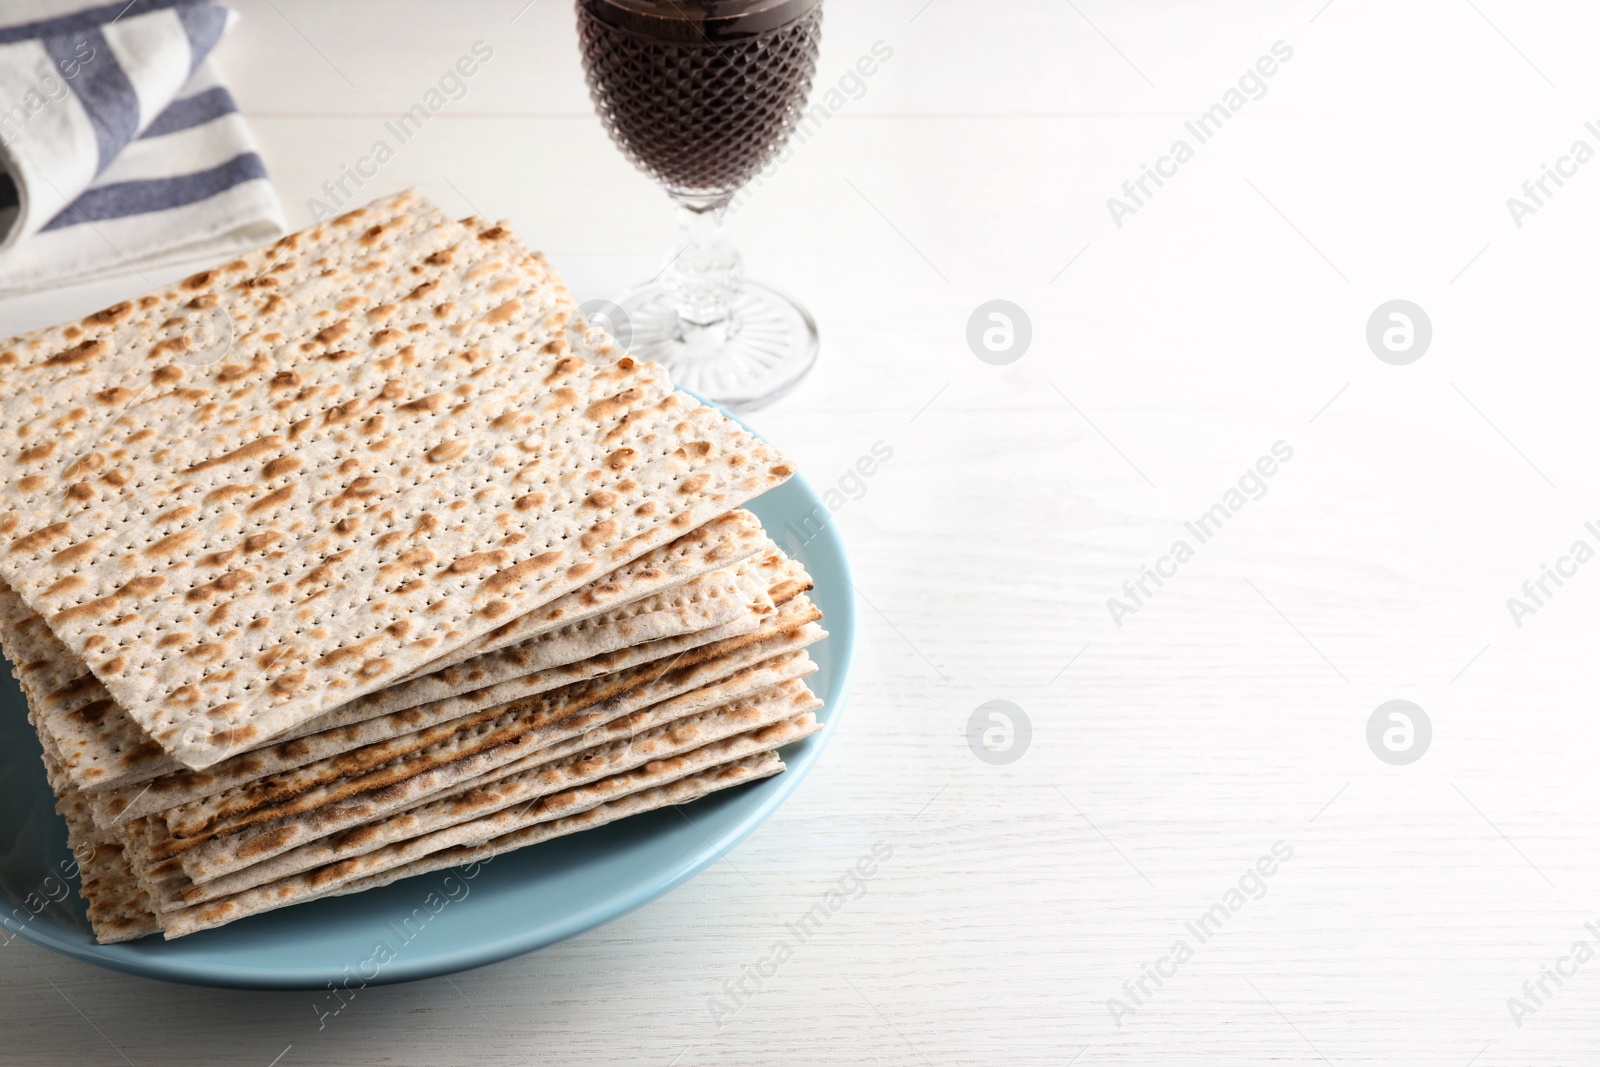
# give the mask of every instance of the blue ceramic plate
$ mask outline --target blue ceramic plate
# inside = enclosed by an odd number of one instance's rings
[[[55,812],[22,694],[7,670],[0,679],[0,913],[4,940],[19,936],[77,959],[133,974],[196,984],[263,989],[327,989],[327,983],[384,984],[438,976],[523,954],[598,926],[654,899],[701,871],[750,833],[792,793],[817,759],[838,723],[850,680],[855,632],[854,605],[846,555],[821,501],[805,481],[797,476],[749,505],[784,551],[802,561],[817,583],[811,597],[824,613],[830,636],[809,649],[820,669],[806,681],[825,704],[817,713],[825,729],[781,751],[789,770],[775,777],[708,797],[680,808],[655,811],[507,854],[470,872],[443,871],[408,879],[382,889],[291,907],[169,942],[155,936],[124,944],[100,945],[94,942],[76,886],[59,875],[70,859],[64,823]],[[804,541],[807,518],[819,533]]]

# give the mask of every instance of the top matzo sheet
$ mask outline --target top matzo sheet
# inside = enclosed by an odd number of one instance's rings
[[[410,671],[755,496],[790,475],[785,460],[720,414],[673,390],[659,365],[581,357],[568,348],[569,296],[542,259],[524,254],[504,227],[462,227],[415,193],[401,193],[142,298],[0,345],[0,573],[152,737],[184,765],[203,768]]]

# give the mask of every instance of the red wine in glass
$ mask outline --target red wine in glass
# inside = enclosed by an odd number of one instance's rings
[[[722,224],[734,195],[780,150],[800,120],[814,74],[820,36],[821,0],[577,0],[578,29],[588,84],[598,115],[626,157],[663,187],[679,205],[681,239],[659,277],[617,299],[628,322],[628,344],[635,355],[664,362],[677,382],[737,410],[749,410],[782,395],[808,371],[817,353],[817,328],[807,311],[781,293],[743,278],[739,256],[725,241]]]

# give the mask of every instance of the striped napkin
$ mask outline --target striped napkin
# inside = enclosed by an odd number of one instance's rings
[[[22,292],[114,273],[225,256],[270,241],[285,230],[282,212],[243,118],[208,55],[237,16],[226,8],[199,0],[117,0],[107,5],[76,0],[4,0],[0,14],[0,293]]]

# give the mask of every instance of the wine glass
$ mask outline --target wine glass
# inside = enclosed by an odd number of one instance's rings
[[[820,34],[821,0],[576,0],[579,34],[588,84],[597,112],[623,154],[665,188],[678,205],[680,234],[672,255],[657,277],[617,298],[630,330],[625,342],[635,356],[664,363],[675,381],[734,410],[751,410],[784,395],[812,367],[819,346],[815,322],[803,307],[773,288],[743,278],[740,255],[726,241],[723,223],[733,196],[781,149],[800,119],[815,70]]]

